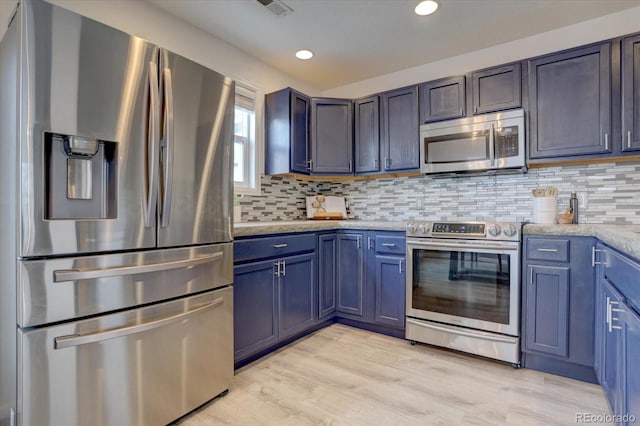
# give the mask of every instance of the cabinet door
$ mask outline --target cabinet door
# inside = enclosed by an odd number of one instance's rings
[[[379,104],[379,96],[373,96],[368,98],[355,101],[355,173],[365,173],[376,172],[380,170],[380,163],[379,165],[380,153]]]
[[[398,256],[391,256],[375,255],[375,303],[374,320],[378,323],[399,327],[404,327],[405,311],[405,258]]]
[[[333,313],[336,308],[336,302],[335,298],[337,274],[337,234],[319,235],[318,253],[319,273],[318,277],[319,289],[319,318],[323,318]]]
[[[420,105],[420,122],[425,123],[455,118],[465,117],[466,111],[466,104],[465,100],[466,92],[464,76],[456,76],[425,83],[419,85]]]
[[[637,419],[640,419],[640,370],[638,367],[638,358],[640,355],[640,316],[636,313],[628,306],[624,306],[624,330],[625,334],[624,357],[624,364],[623,373],[625,378],[624,401],[623,413],[633,416]]]
[[[556,267],[533,265],[528,265],[529,280],[526,291],[526,314],[525,341],[526,349],[562,357],[568,357],[569,339],[568,333],[569,327],[569,267]]]
[[[529,154],[530,159],[576,156],[590,154],[605,154],[611,152],[611,73],[610,44],[604,44],[578,49],[529,61],[529,99],[530,103]]]
[[[281,340],[303,330],[311,325],[315,320],[316,314],[316,293],[317,289],[315,276],[315,254],[307,254],[303,255],[291,256],[280,260],[278,306],[279,339]]]
[[[337,311],[358,316],[363,316],[364,312],[364,261],[363,234],[338,234],[337,238],[338,242],[338,255],[337,263],[338,267],[337,284]]]
[[[290,139],[291,171],[309,174],[309,162],[310,158],[309,145],[310,98],[298,92],[292,90],[290,100],[291,104],[290,129]]]
[[[473,113],[476,114],[521,107],[521,68],[520,63],[512,64],[472,73],[472,83]]]
[[[613,414],[621,414],[623,411],[623,397],[622,393],[623,383],[623,339],[624,335],[622,326],[624,321],[619,321],[622,317],[619,312],[613,312],[612,309],[619,309],[622,305],[622,298],[610,285],[605,278],[600,283],[605,305],[605,309],[606,323],[604,335],[604,350],[603,371],[601,384],[608,401]]]
[[[622,123],[623,151],[632,151],[640,149],[640,35],[623,39],[622,54]]]
[[[234,349],[236,362],[277,342],[278,338],[276,309],[277,303],[277,282],[275,260],[250,263],[234,267]]]
[[[419,129],[418,106],[418,96],[416,87],[410,87],[383,93],[382,98],[382,134],[384,150],[384,171],[419,169]]]
[[[352,102],[348,100],[332,99],[312,99],[311,110],[311,142],[312,146],[311,169],[312,173],[333,173],[348,174],[353,172],[353,133]]]

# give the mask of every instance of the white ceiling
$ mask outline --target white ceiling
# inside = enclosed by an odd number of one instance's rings
[[[419,17],[412,11],[419,0],[283,0],[294,11],[286,16],[277,16],[255,0],[145,0],[258,58],[276,68],[320,90],[324,90],[407,68],[440,60],[580,22],[640,5],[640,0],[439,0],[440,6],[437,12],[431,16]],[[316,54],[310,61],[299,61],[293,54],[300,49],[310,49]]]

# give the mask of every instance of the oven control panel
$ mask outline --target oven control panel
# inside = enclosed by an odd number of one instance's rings
[[[407,225],[407,237],[414,237],[447,238],[470,239],[485,239],[511,241],[520,241],[520,237],[521,223],[509,222],[412,222]]]

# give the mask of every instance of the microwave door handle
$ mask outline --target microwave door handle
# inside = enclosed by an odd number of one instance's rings
[[[148,65],[149,100],[149,122],[147,132],[147,149],[149,154],[147,156],[147,174],[146,178],[147,188],[147,196],[144,219],[145,223],[145,227],[153,227],[155,218],[157,198],[158,196],[158,172],[159,142],[159,104],[158,67],[154,61],[150,61]]]
[[[492,123],[489,130],[489,151],[490,161],[491,167],[495,167],[495,141],[494,126]]]
[[[165,143],[163,161],[164,183],[163,181],[164,192],[162,201],[161,218],[161,227],[168,227],[171,214],[172,186],[173,164],[174,134],[174,109],[172,79],[171,69],[165,64],[163,71],[163,76],[165,103],[165,118],[164,122],[165,128]]]

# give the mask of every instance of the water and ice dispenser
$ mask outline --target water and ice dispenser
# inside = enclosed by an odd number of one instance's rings
[[[45,166],[44,170],[45,210],[45,219],[106,219],[115,218],[117,214],[117,143],[113,142],[79,136],[45,133]]]

